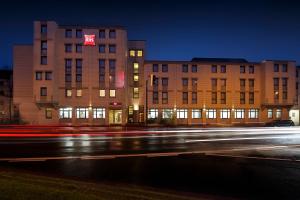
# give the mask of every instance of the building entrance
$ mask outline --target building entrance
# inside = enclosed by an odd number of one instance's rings
[[[110,110],[109,113],[109,124],[122,124],[122,110]]]

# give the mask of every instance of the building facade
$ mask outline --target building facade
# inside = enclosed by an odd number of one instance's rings
[[[145,40],[128,40],[126,30],[119,26],[70,26],[60,25],[52,21],[36,21],[34,25],[34,37],[32,45],[18,45],[14,47],[14,105],[18,108],[22,121],[32,124],[73,124],[102,125],[123,125],[131,123],[167,123],[189,125],[213,124],[218,125],[253,124],[261,124],[274,119],[288,119],[290,110],[295,103],[296,91],[295,61],[266,60],[261,62],[249,62],[244,59],[221,59],[195,58],[190,61],[167,61],[145,60]]]
[[[13,113],[12,94],[12,81],[13,83],[12,74],[12,70],[6,69],[1,69],[0,72],[0,123],[5,123],[9,121],[13,118]]]

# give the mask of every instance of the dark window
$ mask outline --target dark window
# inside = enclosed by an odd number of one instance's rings
[[[249,66],[249,74],[254,74],[254,66],[250,65],[252,66]]]
[[[166,64],[162,64],[162,72],[168,72],[168,65]]]
[[[282,64],[282,72],[287,72],[288,71],[288,67],[287,64]]]
[[[45,40],[43,41],[41,41],[41,50],[43,51],[47,50],[47,41]]]
[[[162,86],[168,86],[168,78],[162,78]]]
[[[76,51],[77,53],[81,53],[82,51],[82,44],[76,44]]]
[[[68,52],[72,52],[72,44],[65,44],[65,52],[70,53]]]
[[[106,37],[105,32],[105,30],[104,29],[100,29],[99,32],[99,38],[103,39],[104,38]]]
[[[226,65],[221,65],[221,73],[226,73]]]
[[[82,59],[76,59],[76,82],[82,82]]]
[[[47,65],[47,56],[41,56],[41,65]]]
[[[109,72],[111,73],[115,73],[116,65],[116,60],[112,59],[110,59],[109,62]]]
[[[188,86],[188,78],[182,78],[182,86]]]
[[[35,79],[38,80],[42,80],[42,72],[36,72],[35,75]]]
[[[105,44],[100,44],[99,47],[99,53],[105,53],[105,46],[106,48]]]
[[[153,104],[158,104],[158,92],[153,92]]]
[[[240,66],[240,73],[245,73],[245,66]]]
[[[198,79],[196,78],[192,78],[192,86],[197,86]]]
[[[211,72],[213,73],[217,73],[217,65],[212,65],[211,68]]]
[[[226,90],[226,79],[220,79],[221,89],[222,90]]]
[[[40,90],[40,96],[47,96],[47,88],[45,87],[41,87]]]
[[[188,65],[187,64],[183,64],[182,67],[182,72],[187,73],[188,71]]]
[[[81,29],[77,29],[76,32],[76,38],[82,38],[83,34],[82,35],[82,30]]]
[[[65,32],[65,37],[68,38],[72,38],[72,29],[66,29]]]
[[[182,92],[182,98],[183,104],[188,104],[188,92]]]
[[[199,70],[198,69],[197,65],[192,65],[192,67],[191,71],[194,73],[195,73]]]
[[[109,38],[116,38],[116,30],[109,30]]]
[[[240,92],[240,104],[245,104],[245,92]]]
[[[288,95],[287,91],[283,91],[282,94],[282,98],[283,100],[287,100]]]
[[[249,92],[249,104],[254,104],[254,92]]]
[[[244,90],[245,88],[245,79],[240,79],[240,90]]]
[[[279,78],[274,78],[273,81],[274,90],[277,91],[279,90]]]
[[[226,104],[226,92],[221,92],[221,104]]]
[[[197,92],[192,92],[192,104],[197,104]]]
[[[158,72],[159,71],[158,66],[158,64],[153,64],[153,72]]]
[[[72,59],[65,59],[65,82],[71,82],[72,80]]]
[[[279,64],[274,64],[274,68],[273,71],[275,72],[279,72]]]
[[[288,78],[282,78],[282,90],[285,90],[286,91],[288,87]]]
[[[211,95],[212,95],[211,98],[211,103],[213,104],[217,104],[217,92],[212,92]]]
[[[110,44],[109,47],[109,53],[116,53],[116,45],[112,44]]]
[[[45,72],[45,79],[48,80],[52,80],[52,72]]]
[[[211,80],[211,84],[212,90],[217,90],[217,80],[218,79],[214,78],[212,79]]]
[[[168,104],[168,92],[162,92],[162,104]]]
[[[252,89],[254,88],[254,79],[249,79],[249,88]]]
[[[41,27],[41,34],[47,34],[47,24],[42,24]]]

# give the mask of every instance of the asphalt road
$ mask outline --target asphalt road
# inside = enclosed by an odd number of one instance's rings
[[[212,128],[203,129],[195,128],[171,128],[134,129],[126,130],[118,128],[113,129],[90,127],[19,127],[0,127],[0,166],[9,167],[54,175],[98,181],[119,182],[123,183],[143,185],[162,188],[195,194],[199,193],[219,196],[221,200],[226,197],[255,199],[262,198],[300,199],[300,128],[296,127],[278,128]]]

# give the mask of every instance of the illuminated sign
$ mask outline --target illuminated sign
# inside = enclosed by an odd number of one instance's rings
[[[121,106],[123,104],[120,102],[110,102],[110,105],[113,106]]]
[[[95,35],[84,35],[84,45],[87,46],[95,46]]]

